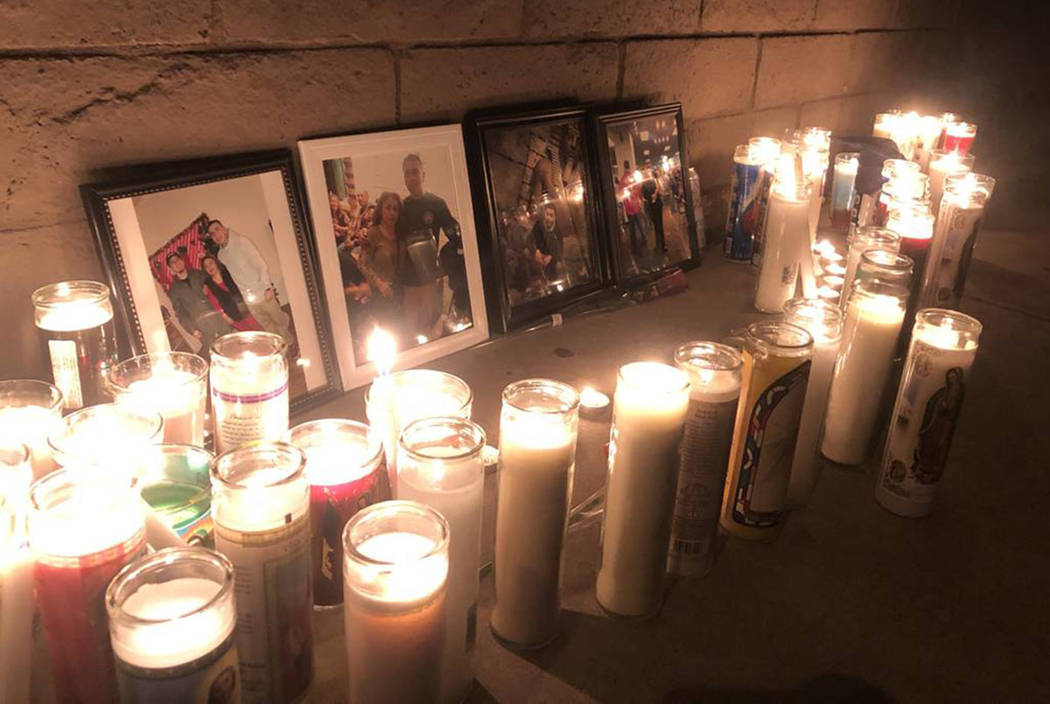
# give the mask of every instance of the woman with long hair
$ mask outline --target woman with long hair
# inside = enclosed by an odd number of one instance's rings
[[[378,197],[370,225],[362,239],[357,265],[373,291],[372,313],[380,325],[395,335],[400,335],[399,314],[399,289],[396,275],[401,254],[401,248],[396,229],[402,207],[401,197],[395,192],[384,192]]]
[[[215,256],[208,254],[201,259],[201,264],[205,277],[203,293],[228,324],[239,331],[262,330],[263,328],[250,312],[237,285],[227,269]]]

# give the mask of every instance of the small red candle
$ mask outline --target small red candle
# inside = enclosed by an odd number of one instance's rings
[[[960,121],[950,122],[946,127],[942,143],[942,148],[946,151],[955,151],[962,155],[967,155],[974,141],[977,130],[976,124]]]

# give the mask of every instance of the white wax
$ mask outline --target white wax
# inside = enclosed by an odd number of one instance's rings
[[[196,578],[181,578],[162,583],[144,584],[124,602],[123,608],[128,614],[142,619],[165,620],[159,623],[137,624],[131,627],[117,626],[112,636],[113,651],[122,661],[137,667],[153,669],[176,667],[206,655],[221,645],[233,631],[236,620],[232,600],[223,608],[209,609],[199,613],[191,613],[211,601],[220,590],[220,585],[211,580]]]
[[[44,313],[36,323],[36,327],[55,332],[70,332],[89,329],[100,326],[110,321],[113,317],[112,310],[94,301],[82,300],[76,300],[62,303],[57,307]]]
[[[444,516],[450,528],[448,586],[446,600],[445,644],[442,671],[442,702],[457,704],[466,698],[474,679],[473,651],[478,595],[483,504],[484,470],[480,456],[474,461],[428,462],[418,459],[402,462],[398,477],[398,499],[415,501],[429,506]],[[452,448],[430,447],[427,454],[434,455],[446,450],[451,454],[458,452]]]
[[[818,455],[820,435],[823,426],[833,372],[839,347],[840,338],[836,336],[830,338],[817,327],[824,328],[822,323],[805,326],[814,338],[811,367],[792,464],[788,493],[788,504],[795,507],[805,505],[819,477]]]
[[[196,375],[190,372],[178,370],[170,370],[147,379],[137,380],[130,383],[126,391],[116,399],[121,403],[126,403],[143,412],[160,413],[164,420],[164,442],[203,446],[204,436],[204,420],[206,401],[206,380],[196,381]]]
[[[13,546],[7,554],[0,554],[0,702],[7,704],[25,704],[29,702],[32,644],[33,640],[32,627],[34,608],[33,581],[34,556],[27,546]]]
[[[785,198],[774,190],[770,195],[763,241],[763,251],[755,302],[755,307],[764,312],[781,312],[786,301],[794,296],[801,258],[801,252],[809,252],[809,218],[807,201]]]
[[[30,449],[33,477],[38,479],[55,468],[47,438],[53,432],[61,427],[61,416],[49,409],[39,406],[11,406],[0,408],[0,430],[11,435]]]
[[[35,513],[30,515],[30,542],[35,553],[71,557],[90,555],[122,544],[132,538],[145,527],[140,497],[129,488],[119,487],[105,480],[91,485],[78,485],[73,497],[42,513]]]
[[[314,486],[334,486],[356,481],[371,472],[373,468],[369,463],[370,457],[366,457],[364,452],[360,451],[358,446],[351,446],[346,443],[332,443],[301,448],[307,460],[305,471],[310,484]]]
[[[387,612],[410,611],[429,601],[447,581],[447,564],[443,558],[437,555],[424,559],[435,547],[434,541],[425,536],[410,532],[388,532],[375,535],[363,541],[357,548],[358,552],[373,560],[400,565],[394,569],[384,566],[359,568],[371,572],[368,595],[354,588],[361,596],[375,602],[373,606]]]
[[[840,464],[859,465],[865,458],[871,438],[883,389],[887,381],[905,312],[897,299],[886,295],[852,301],[848,307],[840,349],[829,396],[825,428],[821,449],[824,456]]]
[[[259,469],[238,483],[245,488],[234,491],[213,489],[212,505],[216,521],[229,530],[240,532],[260,532],[274,529],[287,524],[307,512],[309,505],[309,491],[304,480],[272,485],[287,476],[287,469],[275,467],[270,469]]]
[[[947,156],[933,160],[929,164],[929,179],[931,211],[936,215],[939,211],[943,195],[945,178],[950,175],[966,173],[970,171],[970,167],[960,162],[959,158],[950,152]]]
[[[576,436],[559,422],[546,422],[542,419],[524,417],[511,419],[504,418],[500,430],[499,484],[495,552],[495,578],[496,602],[492,614],[492,626],[500,637],[519,644],[539,644],[556,636],[559,607],[558,590],[563,542],[572,488]]]
[[[596,584],[597,599],[604,609],[620,615],[644,616],[655,612],[661,602],[679,462],[678,450],[689,402],[689,386],[684,373],[662,364],[643,363],[627,366],[621,373],[626,377],[629,368],[632,379],[621,379],[614,396],[613,424],[610,441],[608,478],[602,535],[602,556]]]

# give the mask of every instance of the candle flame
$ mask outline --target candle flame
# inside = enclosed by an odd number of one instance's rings
[[[367,357],[376,367],[380,375],[384,376],[392,370],[396,357],[396,341],[392,335],[381,328],[376,326],[367,343]]]

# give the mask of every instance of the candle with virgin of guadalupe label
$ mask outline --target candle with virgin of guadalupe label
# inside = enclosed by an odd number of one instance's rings
[[[289,419],[288,368],[286,356],[287,345],[279,335],[266,332],[237,332],[220,337],[212,344],[210,377],[216,452],[222,453],[247,443],[278,440],[288,429]]]

